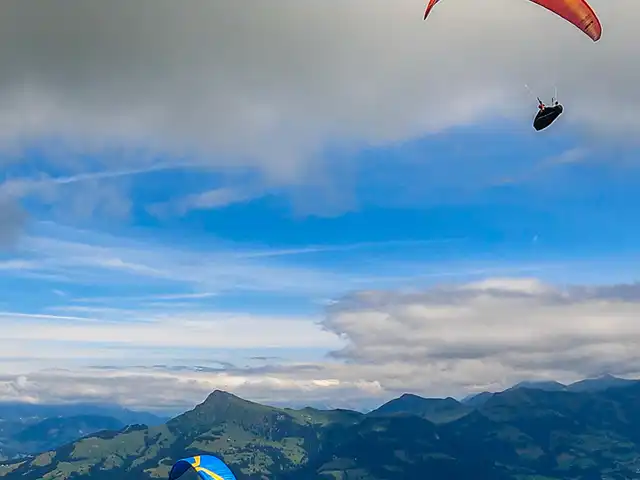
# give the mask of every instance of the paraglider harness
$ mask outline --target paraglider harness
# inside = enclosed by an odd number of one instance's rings
[[[544,111],[547,107],[541,100],[538,96],[537,98],[539,103],[538,107],[539,109],[539,114]],[[554,98],[553,97],[551,104],[552,102],[553,107],[557,107],[559,104],[559,102]]]
[[[538,112],[533,123],[534,129],[538,131],[546,128],[558,118],[563,111],[563,107],[559,103],[554,95],[551,106],[546,106],[537,96],[538,104]]]

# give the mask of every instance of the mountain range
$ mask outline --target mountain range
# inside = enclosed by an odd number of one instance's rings
[[[195,454],[213,453],[226,461],[239,479],[304,480],[316,479],[407,480],[466,478],[530,480],[640,478],[640,383],[607,376],[570,385],[525,383],[497,393],[481,394],[460,402],[452,398],[432,399],[406,394],[366,414],[348,410],[331,410],[274,408],[245,400],[226,392],[216,391],[195,408],[160,425],[130,425],[125,428],[94,433],[56,449],[0,465],[1,480],[72,479],[142,479],[165,478],[176,459]]]
[[[167,419],[145,412],[132,411],[117,405],[77,404],[51,405],[19,403],[0,403],[0,460],[3,460],[26,456],[58,447],[92,433],[104,430],[119,430],[127,425],[144,423],[151,426],[163,424]]]
[[[606,374],[598,377],[581,380],[567,385],[554,381],[528,381],[520,382],[507,390],[522,388],[531,388],[540,390],[551,391],[588,392],[592,392],[599,391],[614,387],[633,385],[640,380],[619,378],[609,374]],[[465,404],[477,406],[483,403],[494,394],[490,392],[480,392],[482,393],[466,396],[461,402]]]

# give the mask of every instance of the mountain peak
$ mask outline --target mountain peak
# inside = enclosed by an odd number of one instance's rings
[[[170,421],[168,424],[181,430],[191,430],[195,432],[208,429],[214,424],[220,424],[233,419],[239,421],[247,420],[252,422],[278,411],[278,409],[243,399],[231,393],[221,390],[215,390],[201,403],[191,410],[186,412]]]
[[[203,404],[210,402],[231,401],[235,400],[244,402],[245,400],[229,392],[222,390],[217,389],[210,393],[207,397],[202,403]]]
[[[469,409],[456,400],[450,397],[444,398],[426,398],[412,394],[406,393],[384,404],[374,411],[370,412],[369,416],[402,415],[416,415],[435,423],[440,423],[453,420],[467,413]]]
[[[524,388],[540,390],[551,391],[561,391],[566,390],[567,386],[559,382],[555,381],[524,381],[517,384],[510,389]]]
[[[573,383],[567,387],[568,389],[575,392],[598,391],[602,391],[611,388],[631,385],[632,384],[638,383],[638,380],[633,380],[617,377],[607,373],[595,378],[589,378]]]
[[[196,408],[222,408],[226,409],[228,408],[259,409],[267,408],[272,409],[272,407],[266,407],[263,405],[240,397],[231,393],[221,390],[214,390],[202,403],[196,406]]]
[[[426,398],[410,393],[404,393],[397,399],[408,400],[413,400],[422,401],[427,400]]]

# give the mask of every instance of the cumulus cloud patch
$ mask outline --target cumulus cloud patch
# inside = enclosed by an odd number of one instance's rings
[[[440,365],[448,371],[456,371],[459,377],[449,377],[444,373],[437,378],[422,380],[406,377],[407,386],[423,391],[432,383],[439,391],[448,381],[453,386],[468,386],[479,380],[484,384],[520,379],[524,377],[565,379],[595,375],[607,372],[626,374],[640,372],[640,355],[634,347],[640,336],[640,327],[635,320],[640,307],[640,288],[636,285],[593,287],[574,286],[559,288],[534,280],[512,279],[495,279],[468,285],[441,287],[423,293],[413,294],[374,292],[354,295],[334,307],[325,322],[325,327],[348,341],[348,346],[332,355],[357,365],[378,365],[385,368],[393,364],[399,365],[397,375],[402,376],[403,364],[409,372],[418,367]]]

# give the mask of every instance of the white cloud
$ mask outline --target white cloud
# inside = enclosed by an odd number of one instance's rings
[[[137,290],[126,294],[129,300],[142,300],[139,296],[150,294],[139,289],[161,288],[155,295],[197,295],[239,292],[270,293],[314,299],[332,297],[353,290],[431,281],[437,277],[486,274],[490,271],[522,271],[539,270],[541,266],[495,267],[489,271],[484,265],[453,265],[449,267],[441,265],[424,265],[415,260],[416,255],[450,247],[457,239],[438,239],[423,241],[369,242],[335,245],[309,246],[285,250],[215,241],[206,246],[206,250],[187,244],[162,245],[157,237],[133,240],[114,236],[93,234],[83,231],[39,224],[39,235],[23,237],[15,258],[0,265],[6,275],[47,277],[70,284],[90,284],[100,289],[110,285],[121,288],[129,286]],[[298,256],[308,253],[330,255],[336,252],[363,252],[377,250],[374,272],[371,265],[361,262],[347,266],[319,267],[317,263],[306,261]],[[398,247],[416,252],[410,264],[402,264],[397,261],[385,263],[385,254],[389,252],[391,259]],[[114,293],[112,301],[124,301],[123,294]],[[159,300],[150,297],[146,300]]]
[[[182,215],[192,210],[206,210],[222,208],[234,204],[246,202],[261,195],[247,188],[241,188],[222,187],[199,193],[192,194],[178,200],[148,206],[149,212],[157,216],[162,217],[172,213],[176,213]]]
[[[1,312],[3,336],[0,340],[0,357],[13,357],[17,355],[39,357],[37,347],[30,351],[28,347],[42,343],[66,343],[133,346],[141,349],[150,348],[178,349],[182,348],[207,349],[212,352],[216,349],[285,348],[336,348],[340,343],[336,336],[321,329],[313,318],[260,316],[218,312],[163,311],[130,311],[114,309],[94,309],[86,308],[78,310],[86,316],[32,314]]]
[[[551,92],[555,83],[568,107],[566,121],[601,128],[639,129],[636,112],[640,101],[636,86],[640,72],[632,61],[640,9],[634,0],[618,0],[614,6],[602,0],[591,0],[604,25],[603,39],[595,45],[569,24],[527,1],[489,0],[492,5],[465,0],[443,3],[426,23],[421,20],[421,6],[409,1],[394,2],[349,0],[338,4],[315,4],[278,0],[248,9],[243,5],[191,1],[188,10],[168,0],[140,2],[70,2],[48,6],[32,0],[7,0],[0,23],[1,38],[0,122],[3,139],[13,145],[43,136],[61,135],[81,148],[90,143],[99,148],[124,144],[176,153],[201,152],[217,166],[261,166],[269,179],[280,182],[311,181],[318,171],[309,164],[326,144],[343,141],[367,145],[398,141],[451,126],[470,123],[489,115],[512,115],[526,129],[531,106],[524,84]]]
[[[341,287],[355,280],[338,272],[323,271],[269,259],[269,255],[243,258],[242,251],[222,243],[209,245],[207,251],[200,251],[187,247],[170,247],[157,244],[150,239],[146,242],[127,241],[119,238],[103,237],[90,243],[38,236],[24,238],[20,246],[21,253],[35,259],[19,264],[14,261],[6,265],[14,274],[37,273],[64,275],[70,282],[79,283],[131,285],[138,285],[143,277],[148,285],[180,286],[198,291],[192,293],[231,291],[256,291],[304,295],[333,294]],[[18,264],[24,268],[17,269]]]
[[[561,153],[542,160],[529,169],[517,175],[513,175],[506,178],[500,178],[495,182],[491,182],[495,185],[531,182],[539,179],[544,176],[548,176],[552,169],[556,168],[560,168],[587,161],[592,153],[587,149],[583,147],[575,147],[561,152]]]
[[[113,368],[63,371],[52,377],[42,371],[20,369],[31,387],[18,390],[8,376],[5,397],[22,395],[44,399],[61,398],[71,399],[89,389],[99,389],[97,395],[142,406],[187,406],[201,400],[210,391],[218,387],[261,402],[370,407],[405,391],[431,396],[462,395],[473,391],[503,389],[523,380],[548,379],[568,381],[605,373],[640,377],[640,354],[636,348],[640,338],[640,327],[636,320],[640,311],[640,289],[639,285],[581,286],[556,287],[536,280],[503,278],[465,285],[442,285],[417,293],[373,291],[356,293],[331,305],[324,322],[328,337],[317,334],[308,322],[295,325],[283,319],[225,319],[207,324],[196,318],[191,328],[199,329],[197,346],[207,346],[205,339],[221,335],[235,348],[278,344],[293,356],[287,360],[269,359],[198,369],[172,367],[178,354],[168,347],[165,353],[149,350],[145,364],[145,346],[165,344],[164,335],[172,336],[182,345],[169,321],[158,325],[158,334],[137,335],[144,325],[123,326],[122,336],[87,323],[67,323],[63,328],[32,332],[24,323],[22,336],[16,334],[19,325],[6,331],[22,342],[44,336],[82,341],[97,332],[108,340],[124,340],[125,334],[131,335],[130,354],[137,360],[126,365],[127,354],[110,352],[101,346],[89,360],[118,363]],[[289,348],[297,346],[322,347],[335,353],[324,360],[304,360]],[[7,362],[15,362],[19,352],[2,348]],[[67,356],[87,344],[65,345]],[[181,364],[197,365],[198,352]],[[61,351],[50,341],[42,351]],[[225,340],[214,341],[213,345],[222,346]],[[165,387],[180,384],[179,389]],[[69,381],[58,381],[68,375]]]
[[[513,279],[496,279],[469,285],[442,287],[415,294],[376,292],[357,294],[334,306],[326,322],[326,327],[349,341],[349,346],[334,355],[358,366],[380,367],[379,379],[384,386],[396,390],[434,391],[439,393],[460,391],[475,383],[506,386],[524,378],[567,379],[608,372],[623,374],[640,372],[640,354],[632,347],[640,338],[640,328],[635,320],[640,308],[640,291],[637,287],[587,288],[574,287],[562,289],[533,280]],[[419,369],[423,374],[414,376]]]
[[[276,377],[264,376],[257,378],[250,375],[226,374],[209,375],[196,373],[163,373],[155,371],[114,372],[110,371],[87,370],[79,372],[51,371],[0,379],[0,399],[12,400],[60,402],[79,401],[111,401],[134,408],[159,410],[163,409],[178,413],[202,401],[208,394],[217,389],[234,392],[244,397],[274,405],[304,405],[310,403],[328,406],[333,404],[332,400],[327,400],[328,394],[334,395],[340,405],[362,406],[361,392],[378,393],[379,386],[362,382],[350,384],[331,379],[306,381],[302,380],[288,380]],[[139,395],[131,395],[136,390]]]
[[[354,0],[333,4],[312,4],[281,0],[249,9],[242,5],[223,5],[194,0],[187,10],[167,0],[134,4],[119,0],[104,5],[75,2],[45,7],[34,1],[8,0],[1,28],[4,48],[0,54],[5,73],[0,86],[5,139],[60,133],[72,137],[84,135],[103,146],[116,139],[157,146],[231,154],[251,164],[263,163],[273,176],[286,178],[297,172],[295,156],[313,151],[327,140],[353,139],[376,143],[399,140],[428,131],[475,120],[489,110],[499,113],[513,113],[505,100],[515,93],[527,96],[524,83],[551,89],[557,82],[562,98],[575,105],[572,116],[576,121],[615,124],[634,119],[639,98],[634,86],[640,72],[627,59],[633,51],[640,9],[632,0],[618,0],[615,7],[601,0],[591,0],[604,25],[603,39],[595,45],[561,19],[526,1],[491,0],[491,8],[470,0],[443,3],[426,23],[421,20],[421,6],[405,1],[390,3],[378,0],[364,4]],[[600,108],[621,107],[617,118],[602,119]],[[229,159],[217,158],[216,162],[228,165]]]

